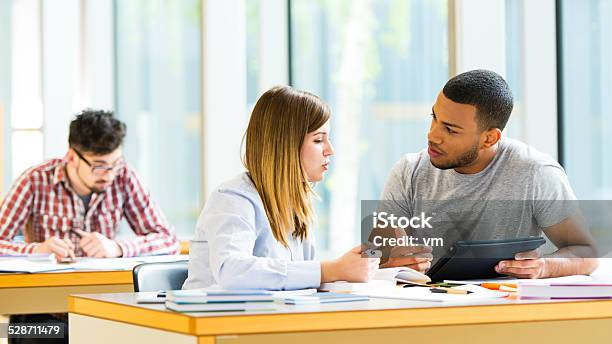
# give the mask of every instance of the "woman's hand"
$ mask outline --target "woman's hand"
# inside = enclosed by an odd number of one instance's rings
[[[331,261],[325,261],[321,262],[321,282],[345,281],[352,282],[366,282],[371,279],[378,269],[378,266],[380,262],[380,258],[366,258],[362,256],[362,246],[360,245],[355,247],[339,258]]]

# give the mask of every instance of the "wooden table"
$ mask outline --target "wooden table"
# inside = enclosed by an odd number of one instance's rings
[[[538,341],[560,343],[592,342],[612,343],[612,301],[581,301],[563,302],[496,299],[470,304],[452,304],[382,299],[341,304],[311,305],[279,305],[276,311],[232,313],[178,313],[166,310],[163,305],[144,305],[136,303],[136,293],[77,295],[69,297],[70,327],[70,340],[74,343],[213,343],[273,343],[308,344],[329,342],[342,343],[416,343],[420,342],[479,343],[529,343]]]
[[[183,261],[189,258],[185,255],[160,255],[155,256],[109,259],[78,258],[76,263],[71,266],[71,270],[51,271],[40,273],[0,273],[0,315],[44,313],[68,313],[68,294],[133,292],[132,270],[134,266],[143,263],[154,263]]]
[[[129,292],[133,291],[132,270],[123,270],[121,271],[89,271],[53,272],[26,274],[0,274],[0,314],[6,315],[15,314],[50,313],[68,313],[68,295],[84,293],[100,293]]]

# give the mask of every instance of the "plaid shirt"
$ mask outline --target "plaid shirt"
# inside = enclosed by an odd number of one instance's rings
[[[54,159],[31,168],[19,177],[0,207],[0,254],[31,254],[40,243],[53,236],[70,239],[75,245],[75,254],[82,257],[84,253],[78,244],[80,239],[74,230],[80,229],[86,232],[98,232],[111,239],[115,237],[121,220],[125,217],[133,231],[138,235],[134,238],[115,240],[123,251],[123,257],[156,254],[174,254],[179,252],[180,246],[177,239],[160,210],[145,191],[135,173],[126,166],[119,170],[110,187],[100,194],[93,193],[87,212],[82,200],[71,187],[66,174],[65,161],[60,159]],[[26,242],[13,242],[12,240],[19,230],[23,231]]]

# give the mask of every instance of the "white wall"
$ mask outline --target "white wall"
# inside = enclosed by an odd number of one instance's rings
[[[555,0],[526,1],[522,0],[524,21],[523,38],[523,93],[524,100],[523,109],[525,120],[523,131],[525,141],[539,150],[549,154],[556,159],[558,155],[557,115],[557,80]]]
[[[449,72],[451,77],[466,71],[476,69],[487,69],[492,70],[504,77],[506,76],[506,63],[505,0],[449,0],[449,15],[450,19],[449,34],[450,51]]]
[[[203,62],[202,75],[203,141],[203,193],[206,197],[215,186],[244,170],[240,158],[240,145],[247,123],[246,94],[246,49],[245,42],[246,32],[244,0],[227,1],[203,0],[202,15],[204,26],[203,33],[202,52]]]

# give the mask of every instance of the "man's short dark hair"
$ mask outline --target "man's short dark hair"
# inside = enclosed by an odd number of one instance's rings
[[[511,90],[505,80],[495,72],[487,70],[473,70],[458,75],[450,79],[444,87],[442,92],[447,98],[456,103],[474,105],[477,111],[476,114],[478,125],[481,130],[486,130],[494,128],[504,129],[511,114],[513,107],[513,98]]]
[[[114,117],[113,112],[98,110],[87,109],[76,115],[76,118],[70,123],[69,136],[69,145],[74,148],[82,152],[87,152],[96,155],[104,155],[112,152],[122,145],[124,139],[126,134],[126,125]]]

